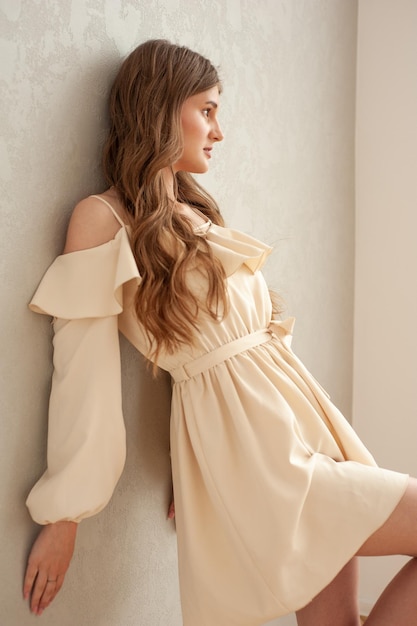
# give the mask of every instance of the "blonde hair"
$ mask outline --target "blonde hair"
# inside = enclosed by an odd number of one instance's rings
[[[192,329],[198,329],[198,312],[202,308],[216,320],[227,308],[224,270],[204,238],[195,233],[190,222],[178,213],[164,183],[163,170],[172,167],[182,154],[181,107],[186,99],[220,84],[218,73],[211,63],[199,54],[164,40],[150,40],[139,46],[125,59],[117,75],[110,93],[110,130],[104,149],[103,161],[104,173],[108,183],[115,188],[130,218],[132,230],[132,249],[142,279],[137,291],[135,306],[137,316],[147,334],[152,346],[151,357],[156,361],[161,348],[172,354],[183,343],[192,343]],[[178,172],[174,178],[176,200],[198,209],[214,223],[222,225],[223,221],[216,203],[188,172]],[[198,267],[203,276],[206,292],[202,301],[187,283],[187,271]]]

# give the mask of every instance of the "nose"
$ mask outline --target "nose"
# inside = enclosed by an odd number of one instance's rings
[[[220,125],[216,119],[214,122],[210,132],[210,135],[213,141],[221,141],[225,138],[222,131]]]

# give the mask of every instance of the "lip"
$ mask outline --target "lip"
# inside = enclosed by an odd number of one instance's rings
[[[207,147],[203,149],[206,154],[207,157],[210,158],[211,158],[211,155],[212,147]]]

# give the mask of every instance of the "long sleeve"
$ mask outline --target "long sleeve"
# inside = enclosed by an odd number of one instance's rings
[[[30,305],[32,310],[54,316],[54,367],[49,407],[47,469],[28,495],[27,505],[33,519],[41,524],[64,520],[79,521],[101,511],[109,500],[120,476],[125,462],[125,431],[122,412],[118,315],[123,309],[123,284],[131,280],[138,280],[138,274],[124,228],[115,239],[99,247],[58,257],[47,272]]]

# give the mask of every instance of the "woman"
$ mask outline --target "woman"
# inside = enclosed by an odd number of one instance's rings
[[[110,188],[104,193],[78,203],[70,221],[64,253],[51,266],[32,300],[31,309],[54,316],[54,373],[51,397],[47,471],[30,492],[27,504],[34,519],[44,526],[30,554],[23,591],[35,613],[40,614],[60,589],[73,552],[77,522],[100,511],[110,498],[124,463],[124,430],[121,412],[118,329],[157,366],[170,371],[172,377],[171,452],[177,526],[181,601],[185,626],[255,626],[295,610],[299,626],[358,626],[356,555],[401,554],[417,555],[417,480],[379,468],[328,397],[288,347],[293,322],[273,319],[272,304],[260,269],[271,249],[249,236],[225,228],[217,206],[189,174],[206,172],[215,144],[224,138],[218,122],[220,83],[216,71],[206,59],[188,49],[157,40],[140,45],[123,63],[110,94],[110,133],[104,151],[104,170]],[[383,595],[369,619],[369,625],[417,625],[417,561],[413,558]]]

